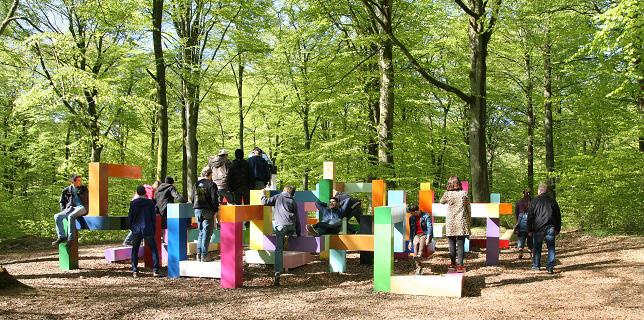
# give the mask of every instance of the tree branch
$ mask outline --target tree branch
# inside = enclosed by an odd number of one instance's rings
[[[474,12],[466,5],[460,0],[455,0],[456,4],[467,14],[477,19],[481,16],[479,15]]]
[[[14,16],[15,12],[16,12],[19,5],[19,0],[14,0],[14,1],[5,19],[1,22],[0,27],[0,35],[2,35],[8,26],[11,21],[19,19],[19,17]]]

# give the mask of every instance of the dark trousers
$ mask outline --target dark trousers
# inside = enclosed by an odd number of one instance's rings
[[[332,224],[325,222],[320,222],[318,223],[313,225],[316,231],[319,235],[332,234],[338,234],[341,230],[342,226],[342,222],[334,224]]]
[[[134,234],[132,238],[132,248],[131,252],[132,272],[138,272],[138,253],[142,240],[145,240],[145,245],[150,247],[152,255],[153,263],[153,271],[158,273],[159,269],[159,258],[157,249],[153,235],[148,236],[138,235]]]
[[[287,225],[283,226],[277,226],[273,229],[276,236],[276,245],[274,265],[274,270],[276,275],[279,275],[283,270],[283,260],[284,242],[285,236],[290,236],[295,234],[296,230],[294,225]]]
[[[242,205],[242,204],[246,205],[250,204],[250,189],[238,189],[233,192],[234,204],[238,205]]]
[[[353,227],[353,225],[349,224],[349,220],[353,217],[355,218],[358,224],[360,224],[361,217],[362,215],[362,211],[361,206],[357,206],[354,208],[350,208],[348,213],[346,214],[348,231],[350,233],[358,233],[359,231],[359,227]]]
[[[457,264],[462,266],[464,257],[464,243],[466,236],[448,236],[449,252],[450,259],[452,265]]]

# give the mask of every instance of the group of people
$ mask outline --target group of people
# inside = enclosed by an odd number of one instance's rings
[[[127,211],[131,229],[123,244],[132,246],[132,270],[134,278],[138,276],[138,252],[142,239],[152,248],[153,266],[153,276],[161,276],[159,269],[159,254],[156,249],[154,235],[156,224],[156,214],[161,214],[162,228],[167,226],[167,207],[169,203],[192,202],[199,231],[196,260],[208,261],[208,248],[221,204],[249,204],[250,190],[263,190],[270,181],[272,164],[263,157],[261,149],[256,147],[248,160],[243,159],[243,150],[235,150],[235,158],[232,162],[227,159],[227,151],[223,149],[215,156],[210,157],[207,166],[202,169],[200,176],[192,187],[190,200],[185,198],[175,189],[173,177],[166,177],[164,182],[157,181],[152,185],[139,185]],[[561,228],[561,217],[558,203],[548,195],[548,185],[541,183],[538,190],[539,195],[532,200],[529,190],[524,191],[524,197],[515,205],[516,231],[518,236],[519,260],[523,255],[526,243],[531,250],[533,270],[540,270],[541,247],[544,239],[548,247],[547,272],[553,274],[555,259],[555,238]],[[450,261],[449,270],[464,272],[464,242],[471,234],[471,215],[470,200],[458,177],[454,176],[449,178],[440,202],[447,205],[446,228]],[[297,205],[294,198],[296,187],[287,184],[282,192],[271,197],[261,197],[262,204],[273,207],[273,231],[276,237],[274,286],[280,285],[285,237],[301,235]],[[52,245],[74,241],[75,220],[88,212],[88,189],[82,183],[82,177],[74,174],[70,179],[71,185],[63,189],[60,199],[60,212],[55,215],[57,238]],[[340,233],[342,229],[342,220],[354,218],[359,224],[362,213],[361,201],[339,191],[327,203],[317,202],[316,206],[319,211],[319,221],[314,224],[306,224],[306,229],[311,236]],[[410,220],[409,250],[413,252],[417,275],[422,273],[422,254],[433,238],[432,217],[426,212],[421,212],[417,204],[410,204],[407,209],[411,213]],[[69,226],[66,233],[64,226],[65,219]],[[358,230],[353,228],[347,231],[354,233]]]
[[[132,246],[132,269],[134,278],[138,276],[138,252],[142,239],[151,247],[153,260],[153,276],[161,276],[159,269],[159,254],[156,249],[154,234],[156,226],[156,213],[161,216],[162,228],[167,228],[167,204],[191,202],[194,209],[199,231],[197,261],[208,261],[208,248],[214,228],[220,204],[248,204],[250,200],[250,190],[262,190],[271,182],[271,173],[275,171],[269,157],[257,146],[248,159],[244,159],[244,152],[240,149],[235,150],[235,158],[232,162],[228,158],[228,152],[224,149],[220,150],[216,156],[209,157],[208,165],[201,172],[200,176],[192,187],[191,198],[187,199],[174,187],[174,179],[170,176],[166,177],[164,182],[156,181],[151,185],[139,185],[129,207],[128,215],[130,230],[124,241],[124,245]],[[71,184],[63,189],[59,202],[61,211],[54,215],[57,237],[52,243],[53,246],[74,241],[76,219],[87,214],[89,193],[87,187],[83,185],[81,176],[73,175],[70,179]],[[66,220],[69,228],[64,229]]]

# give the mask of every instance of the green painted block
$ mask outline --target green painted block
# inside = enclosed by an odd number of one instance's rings
[[[59,244],[59,266],[61,270],[71,270],[79,268],[78,255],[78,244],[76,239],[68,244],[63,243]],[[68,234],[69,227],[67,218],[64,221],[65,234]],[[77,231],[75,231],[75,238],[78,239]]]
[[[344,186],[344,192],[349,193],[371,193],[372,191],[372,184],[370,183],[345,183]]]
[[[189,229],[187,233],[187,241],[190,242],[196,241],[198,239],[199,229]]]
[[[329,179],[321,179],[319,183],[319,197],[320,201],[328,204],[329,201],[332,195],[333,189],[333,180]]]
[[[374,291],[379,292],[390,292],[391,288],[391,277],[393,270],[393,225],[391,221],[392,217],[392,213],[391,208],[387,207],[375,207],[374,242]]]

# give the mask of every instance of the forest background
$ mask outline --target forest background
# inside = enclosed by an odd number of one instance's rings
[[[410,201],[414,201],[420,182],[431,182],[440,195],[449,176],[456,175],[470,182],[473,201],[488,202],[490,192],[501,193],[503,202],[516,202],[525,188],[535,189],[540,180],[551,184],[562,210],[565,228],[604,234],[642,234],[644,230],[644,70],[642,63],[643,7],[639,0],[542,0],[538,1],[466,0],[340,0],[336,1],[292,0],[4,0],[0,2],[0,223],[0,242],[25,236],[54,237],[53,215],[58,211],[58,198],[71,173],[87,174],[89,161],[142,165],[145,183],[171,174],[185,195],[201,169],[219,149],[244,149],[246,155],[256,145],[269,154],[277,168],[279,184],[294,184],[299,189],[313,189],[322,175],[322,161],[335,161],[338,181],[357,182],[385,178],[392,188],[407,190]],[[124,215],[135,186],[143,181],[119,180],[110,187],[110,215]],[[123,232],[83,233],[81,242],[109,240]]]

